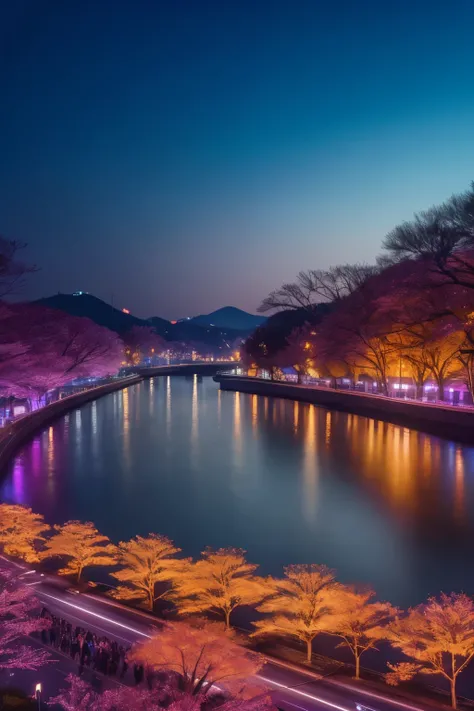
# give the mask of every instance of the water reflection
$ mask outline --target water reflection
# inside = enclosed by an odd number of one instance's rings
[[[222,392],[219,388],[217,395],[217,417],[218,425],[220,428],[221,420],[222,400]]]
[[[48,436],[47,459],[47,485],[50,492],[54,489],[54,429],[51,425],[48,430]]]
[[[251,395],[252,401],[252,430],[256,436],[258,432],[258,405],[259,399],[257,395]]]
[[[233,440],[234,461],[236,466],[240,469],[242,466],[242,433],[241,410],[241,394],[238,392],[234,392],[234,427],[233,431],[234,435]]]
[[[41,433],[16,457],[1,490],[2,499],[23,503],[59,522],[73,517],[92,521],[115,541],[154,531],[173,537],[186,555],[196,555],[207,546],[240,546],[248,550],[250,558],[261,564],[262,574],[280,575],[282,566],[292,562],[323,562],[336,569],[341,580],[372,584],[381,596],[399,604],[415,604],[437,590],[461,589],[474,594],[474,572],[468,564],[471,535],[474,531],[474,449],[393,425],[300,403],[219,391],[214,381],[168,377],[107,396],[74,412]]]
[[[171,408],[172,404],[171,399],[171,377],[166,375],[166,433],[169,440],[171,432],[171,422],[172,412]]]
[[[130,439],[130,424],[129,401],[129,388],[125,388],[122,392],[122,420],[123,442],[123,453],[126,464],[129,471],[131,464]]]
[[[465,516],[465,477],[464,462],[461,449],[458,445],[456,449],[455,460],[455,485],[454,508],[454,514],[457,520],[461,523],[463,523]]]
[[[155,404],[154,389],[155,387],[154,378],[150,378],[148,381],[149,385],[149,413],[150,417],[153,417],[154,408]]]
[[[331,436],[331,412],[328,411],[326,414],[325,423],[325,442],[326,446],[330,446]]]
[[[317,445],[317,434],[316,429],[317,425],[316,410],[315,406],[309,404],[307,412],[308,416],[305,425],[304,452],[304,459],[303,470],[304,484],[302,489],[303,497],[303,511],[308,521],[314,521],[316,515],[317,493],[318,464]]]
[[[293,423],[295,434],[299,433],[298,432],[299,411],[299,402],[295,400],[293,408]]]
[[[198,466],[199,442],[199,424],[198,409],[199,405],[198,394],[198,377],[195,373],[193,377],[192,397],[191,404],[191,440],[190,442],[191,460],[194,466]]]

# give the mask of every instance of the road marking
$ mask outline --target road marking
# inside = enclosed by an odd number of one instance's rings
[[[20,564],[14,561],[12,561],[5,557],[1,555],[0,554],[0,559],[4,560],[5,561],[11,565],[15,566],[21,569],[27,569],[26,566]]]
[[[134,628],[121,623],[89,610],[80,606],[66,601],[56,597],[47,593],[42,592],[41,594],[58,602],[62,604],[83,612],[84,613],[110,623],[117,626],[137,634],[148,639],[151,639],[151,635],[142,632]]]
[[[255,675],[259,678],[271,684],[279,687],[291,692],[320,703],[335,709],[339,711],[351,711],[347,708],[339,705],[328,701],[324,699],[288,686],[259,675]]]
[[[330,680],[330,683],[343,688],[349,691],[357,692],[376,699],[380,701],[402,707],[411,711],[424,711],[421,707],[414,706],[401,701],[396,700],[389,697],[386,697],[367,690],[363,688],[354,689],[354,687],[335,680]]]
[[[356,694],[363,694],[376,699],[382,702],[398,706],[409,710],[410,711],[422,711],[421,707],[418,707],[368,691],[362,688],[356,688],[343,683],[331,680],[329,683],[342,687],[347,691]],[[340,710],[341,711],[350,711],[336,704],[326,701],[319,697],[303,692],[296,688],[273,681],[260,675],[256,675],[261,679],[289,691],[314,700]]]

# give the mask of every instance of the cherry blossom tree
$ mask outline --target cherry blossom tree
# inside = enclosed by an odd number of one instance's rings
[[[54,526],[55,534],[45,542],[44,549],[40,554],[43,559],[57,556],[68,559],[67,565],[58,572],[63,575],[75,575],[78,582],[81,578],[84,568],[94,566],[109,566],[116,563],[116,547],[109,540],[107,536],[100,534],[92,522],[69,521],[64,524]]]
[[[389,684],[395,685],[404,680],[410,680],[416,673],[440,675],[449,682],[451,694],[451,703],[453,708],[457,707],[456,686],[459,675],[466,669],[474,656],[474,601],[465,594],[452,593],[448,595],[443,593],[437,598],[432,597],[424,604],[409,610],[406,616],[396,618],[387,628],[387,637],[392,645],[414,661],[389,666],[390,671],[386,678]]]
[[[263,663],[263,659],[236,643],[233,631],[224,631],[221,625],[204,620],[196,620],[193,625],[185,623],[165,623],[163,628],[153,637],[132,650],[132,658],[156,670],[170,673],[170,690],[175,689],[177,699],[180,695],[196,697],[203,702],[215,686],[239,699],[247,699],[261,694],[264,690],[258,687],[253,677],[257,674]]]
[[[0,576],[0,669],[21,669],[36,670],[51,660],[47,651],[25,644],[19,644],[20,639],[47,628],[49,625],[48,621],[36,615],[39,604],[31,589],[20,582],[18,577],[3,569]]]
[[[169,582],[185,562],[174,557],[181,549],[175,546],[171,540],[164,536],[150,533],[147,537],[137,536],[129,541],[119,543],[116,552],[116,561],[121,566],[120,570],[111,574],[121,583],[111,594],[121,600],[135,600],[145,603],[149,610],[153,610],[155,602],[169,594],[168,589],[157,595],[157,584]]]
[[[214,550],[209,548],[202,552],[202,558],[195,563],[189,562],[173,576],[173,581],[175,588],[172,597],[178,608],[179,614],[193,614],[207,611],[224,616],[226,630],[230,628],[230,616],[233,610],[242,605],[254,605],[260,602],[268,593],[265,581],[254,574],[258,566],[247,562],[244,550],[235,548],[225,548]]]
[[[386,237],[383,245],[392,257],[398,260],[411,259],[423,262],[425,270],[435,273],[443,279],[444,283],[458,285],[470,289],[474,289],[474,182],[468,191],[458,195],[454,195],[444,203],[417,214],[412,221],[406,221],[394,228]]]
[[[340,586],[335,582],[334,573],[325,566],[312,564],[314,565],[293,565],[285,567],[285,579],[268,579],[267,584],[271,597],[258,607],[258,611],[272,615],[254,623],[256,630],[251,636],[279,636],[296,638],[306,644],[307,654],[307,663],[311,662],[312,654],[312,642],[319,633],[331,630],[333,615],[337,607],[338,593]]]
[[[18,253],[27,246],[17,240],[9,240],[0,235],[0,298],[2,299],[7,295],[12,293],[20,288],[26,275],[33,273],[38,269],[32,265],[27,265],[18,259]]]
[[[346,587],[341,589],[337,596],[337,602],[331,622],[331,633],[343,639],[339,646],[345,646],[349,648],[354,656],[355,666],[355,678],[360,679],[360,661],[362,654],[371,649],[375,648],[377,641],[386,637],[386,626],[394,617],[397,611],[389,603],[373,601],[374,591],[369,590],[362,592]]]
[[[56,697],[50,699],[48,703],[60,705],[66,711],[131,711],[161,711],[163,707],[161,703],[161,690],[151,690],[140,687],[131,688],[123,685],[107,690],[100,694],[96,692],[90,684],[74,674],[70,674],[65,678],[69,686],[61,691]]]
[[[22,397],[35,392],[38,400],[49,389],[60,386],[78,377],[97,377],[116,373],[122,361],[123,345],[117,335],[105,328],[98,326],[88,319],[71,316],[63,312],[45,308],[37,304],[15,304],[0,308],[0,320],[4,327],[0,332],[0,386],[4,392]]]
[[[38,545],[45,540],[44,534],[50,530],[49,525],[45,523],[42,515],[35,513],[29,508],[14,504],[0,504],[0,543],[3,547],[4,552],[8,555],[21,558],[30,563],[39,561]]]
[[[333,266],[327,270],[314,270],[302,271],[298,274],[296,282],[284,284],[281,288],[272,292],[264,300],[257,311],[266,312],[273,310],[292,309],[303,309],[311,313],[314,309],[315,305],[321,302],[338,302],[355,291],[368,279],[379,271],[378,267],[364,264],[344,265]]]

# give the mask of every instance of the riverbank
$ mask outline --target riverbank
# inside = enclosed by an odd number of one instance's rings
[[[0,433],[0,475],[3,473],[11,458],[22,445],[38,430],[43,428],[69,411],[115,391],[120,390],[142,381],[143,377],[137,374],[118,379],[113,381],[64,398],[22,417],[6,427]]]
[[[331,409],[376,419],[468,444],[474,444],[474,409],[461,408],[442,404],[434,404],[390,398],[385,396],[333,389],[310,385],[302,385],[264,380],[253,377],[216,374],[213,379],[220,385],[220,389],[258,395],[289,399],[316,405]]]

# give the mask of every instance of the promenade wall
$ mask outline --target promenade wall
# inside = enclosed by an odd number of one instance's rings
[[[119,379],[64,398],[26,415],[7,426],[0,433],[0,476],[4,473],[10,459],[23,444],[37,431],[47,426],[53,421],[67,413],[67,412],[115,391],[128,387],[142,381],[142,376],[134,375],[126,378]]]
[[[351,413],[407,427],[438,436],[469,444],[474,444],[474,409],[438,404],[432,404],[367,394],[327,388],[269,381],[250,377],[219,374],[213,378],[219,383],[222,390],[235,391],[252,394],[295,400],[310,403],[330,409]]]

